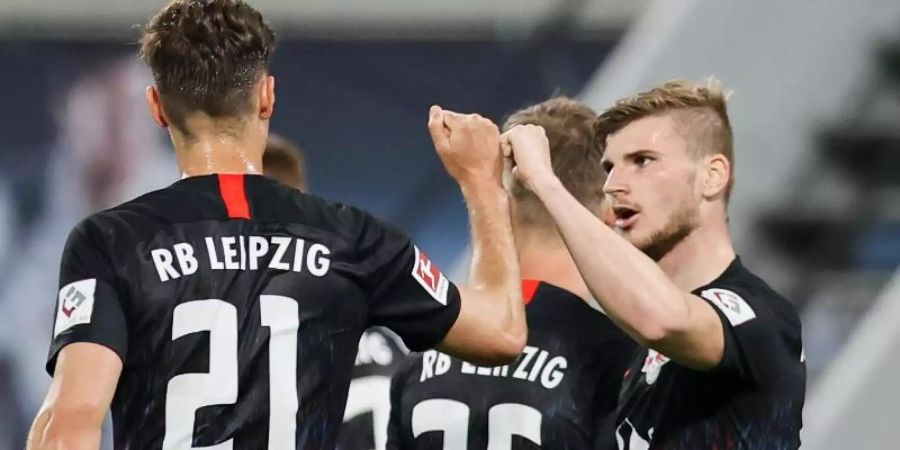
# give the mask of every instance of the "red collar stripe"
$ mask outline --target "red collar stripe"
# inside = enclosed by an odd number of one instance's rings
[[[218,174],[220,193],[225,204],[229,217],[233,219],[236,218],[250,219],[250,212],[244,186],[244,174]]]
[[[536,292],[539,286],[540,280],[526,279],[522,281],[522,288],[523,300],[526,305],[530,304],[533,299]]]

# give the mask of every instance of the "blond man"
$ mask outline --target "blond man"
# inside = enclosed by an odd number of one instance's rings
[[[793,306],[742,265],[733,248],[728,229],[727,204],[734,180],[732,132],[726,106],[726,96],[716,81],[704,85],[675,80],[620,101],[599,116],[594,127],[603,150],[602,168],[608,175],[604,190],[613,212],[614,230],[602,225],[599,219],[567,192],[551,169],[547,140],[540,126],[520,126],[504,134],[501,146],[516,159],[515,176],[541,199],[553,218],[590,290],[613,320],[642,345],[625,375],[617,413],[616,440],[620,449],[798,449],[806,372],[803,360],[800,321]]]

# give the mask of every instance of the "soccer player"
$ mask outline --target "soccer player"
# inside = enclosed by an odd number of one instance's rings
[[[449,282],[408,237],[358,209],[332,204],[259,175],[274,103],[274,79],[267,70],[274,43],[273,34],[257,11],[238,0],[175,0],[150,20],[142,41],[142,53],[155,77],[146,94],[154,120],[168,129],[184,178],[169,187],[88,217],[73,229],[63,251],[56,316],[47,366],[54,379],[30,434],[30,449],[97,449],[103,415],[111,406],[116,449],[331,449],[341,420],[348,382],[360,335],[368,325],[383,324],[397,332],[411,349],[434,347],[484,363],[507,363],[519,355],[527,335],[507,199],[500,180],[503,166],[497,127],[479,116],[454,114],[433,106],[428,125],[442,163],[459,184],[470,211],[473,246],[477,255],[472,286],[457,286]]]
[[[349,386],[343,422],[334,448],[342,450],[357,450],[384,449],[387,438],[387,427],[390,408],[389,386],[391,377],[396,371],[408,351],[394,333],[383,327],[372,327],[364,331],[360,339]],[[263,173],[290,187],[306,192],[308,186],[306,166],[302,153],[298,147],[282,137],[270,134],[263,156]]]
[[[736,256],[728,232],[727,204],[733,183],[732,132],[726,108],[726,96],[717,82],[702,85],[675,80],[620,101],[600,115],[596,123],[597,140],[604,146],[603,167],[608,176],[604,189],[614,213],[617,233],[604,225],[568,191],[551,169],[547,140],[538,126],[518,127],[504,134],[502,146],[515,157],[514,176],[535,193],[551,214],[589,288],[612,320],[643,345],[627,372],[618,406],[616,438],[620,449],[797,449],[805,391],[805,371],[799,318],[793,306],[747,269]]]
[[[515,238],[520,260],[530,339],[520,360],[504,367],[480,367],[432,350],[409,358],[394,377],[391,389],[391,415],[388,449],[515,449],[536,448],[573,449],[606,448],[612,444],[614,411],[624,372],[637,345],[597,308],[548,212],[532,193],[513,182],[510,187]],[[541,125],[547,132],[553,171],[557,174],[565,187],[593,216],[601,213],[605,175],[600,168],[601,152],[594,139],[593,122],[597,115],[584,104],[559,96],[511,114],[503,129],[523,124]]]

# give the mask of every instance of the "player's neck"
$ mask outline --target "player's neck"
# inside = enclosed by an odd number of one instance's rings
[[[714,280],[723,273],[735,258],[735,254],[726,223],[722,220],[721,223],[707,223],[702,225],[682,241],[659,261],[659,265],[675,284],[685,291],[691,291]]]
[[[262,173],[262,155],[265,143],[251,138],[219,134],[199,135],[189,140],[178,139],[173,136],[173,142],[175,146],[178,163],[184,177],[196,176],[220,173],[236,173],[257,174]]]
[[[563,241],[556,232],[548,233],[533,234],[526,237],[517,235],[517,245],[518,249],[521,275],[523,279],[532,279],[542,281],[564,289],[586,300],[592,297]]]

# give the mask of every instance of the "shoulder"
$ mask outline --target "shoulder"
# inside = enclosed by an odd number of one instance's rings
[[[763,280],[737,261],[722,277],[695,292],[719,310],[732,326],[747,324],[764,324],[776,327],[783,333],[799,340],[801,325],[799,315],[794,305],[771,287]]]
[[[762,279],[740,264],[739,266],[729,270],[729,273],[699,290],[700,296],[711,302],[717,307],[734,313],[736,319],[746,319],[757,313],[775,314],[790,319],[798,319],[798,314],[793,304],[772,288]]]
[[[66,245],[67,248],[75,246],[93,246],[99,248],[105,248],[117,225],[115,219],[116,215],[108,210],[92,214],[86,217],[73,226],[69,233]]]
[[[330,201],[315,195],[301,192],[278,183],[258,183],[249,194],[254,198],[252,207],[254,220],[265,223],[293,223],[316,229],[329,234],[335,235],[351,244],[357,244],[368,234],[381,235],[387,230],[395,231],[392,227],[365,210],[343,203]]]
[[[247,184],[247,192],[250,198],[253,220],[259,223],[275,223],[300,225],[352,243],[367,233],[394,230],[391,226],[362,209],[302,192],[276,182],[263,180]],[[221,215],[221,200],[215,190],[185,190],[174,185],[150,192],[91,216],[91,220],[108,228],[123,226],[133,232],[143,230],[152,232],[165,225],[215,219]]]
[[[86,223],[110,233],[119,228],[136,229],[145,228],[147,224],[161,220],[173,221],[180,211],[187,211],[193,214],[201,214],[198,208],[189,207],[188,200],[170,187],[152,191],[107,209],[95,213],[87,217],[82,223]]]
[[[599,307],[594,305],[595,300],[588,301],[564,289],[542,282],[532,302],[525,308],[530,329],[545,329],[553,333],[556,338],[567,337],[580,344],[598,346],[603,346],[621,341],[631,343],[635,342],[617,326],[611,320]]]
[[[152,192],[110,208],[92,214],[83,219],[74,226],[70,232],[67,246],[76,243],[90,243],[100,248],[114,248],[122,246],[121,239],[125,238],[132,242],[139,240],[148,232],[158,229],[159,218],[164,207],[155,205],[165,204],[165,200],[161,200],[157,193],[165,190]],[[177,207],[169,202],[171,208]]]

